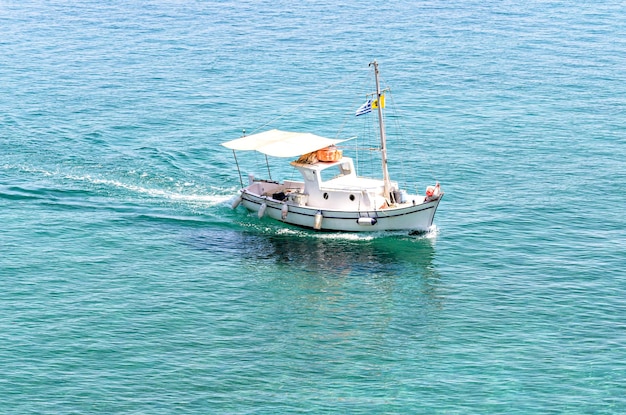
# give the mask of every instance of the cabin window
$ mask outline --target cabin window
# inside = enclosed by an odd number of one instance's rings
[[[321,180],[324,182],[330,180],[347,175],[351,174],[351,166],[349,162],[344,162],[325,169],[320,171]]]

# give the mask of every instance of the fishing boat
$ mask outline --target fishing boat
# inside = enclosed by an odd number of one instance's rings
[[[387,148],[383,110],[384,94],[381,90],[378,63],[374,61],[369,64],[373,67],[376,89],[372,96],[356,113],[377,110],[382,166],[382,179],[357,176],[354,160],[337,147],[346,139],[328,138],[310,133],[285,131],[275,129],[235,139],[221,144],[233,151],[242,188],[232,204],[232,208],[242,205],[249,210],[257,213],[259,218],[266,217],[289,224],[321,231],[361,232],[368,231],[395,231],[426,232],[431,228],[436,210],[444,194],[438,183],[427,187],[424,194],[409,194],[390,179],[388,169]],[[236,151],[256,151],[270,157],[297,158],[289,163],[303,176],[301,181],[290,180],[276,181],[248,176],[248,184],[244,186]]]

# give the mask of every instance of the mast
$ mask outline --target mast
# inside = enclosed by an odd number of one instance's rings
[[[382,110],[381,92],[379,78],[378,62],[375,60],[368,65],[374,67],[376,87],[376,97],[378,105],[377,106],[379,123],[381,144],[382,166],[384,189],[384,196],[386,200],[394,202],[390,196],[391,190],[391,184],[387,164],[387,154],[386,141],[385,128]]]

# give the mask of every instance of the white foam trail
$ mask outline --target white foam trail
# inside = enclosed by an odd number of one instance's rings
[[[432,239],[436,239],[437,236],[439,232],[439,229],[436,224],[433,224],[429,229],[424,236],[425,238]]]
[[[156,198],[162,198],[175,201],[194,202],[199,202],[214,205],[225,203],[232,198],[232,195],[213,195],[191,194],[186,194],[155,188],[149,188],[122,182],[118,180],[95,178],[89,175],[78,176],[76,175],[65,175],[64,177],[71,180],[88,182],[92,184],[108,186],[126,190],[134,193],[147,195]]]
[[[374,239],[380,236],[384,236],[383,234],[369,232],[365,233],[318,233],[312,235],[315,237],[321,239],[346,240],[353,241],[369,241]]]

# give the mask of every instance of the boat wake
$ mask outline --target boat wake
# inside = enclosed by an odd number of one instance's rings
[[[222,205],[226,206],[233,197],[234,188],[208,188],[197,185],[191,182],[178,181],[173,178],[156,178],[148,179],[146,174],[137,175],[130,172],[128,178],[112,178],[89,174],[79,174],[61,170],[50,170],[24,165],[5,165],[1,167],[6,170],[14,170],[34,176],[26,179],[31,187],[34,182],[43,191],[56,191],[66,193],[80,191],[85,195],[100,196],[104,194],[109,197],[127,200],[139,196],[154,200],[170,201],[178,203],[182,202],[204,208],[208,208]],[[150,180],[163,185],[163,187],[151,186],[141,182]],[[139,202],[133,199],[134,204]]]
[[[102,185],[125,190],[135,193],[150,196],[148,197],[167,199],[175,201],[197,202],[201,202],[211,206],[227,203],[232,198],[232,194],[199,194],[194,192],[188,193],[184,193],[167,189],[156,188],[152,187],[145,187],[140,185],[125,183],[121,181],[113,179],[109,179],[95,178],[89,175],[81,176],[72,176],[70,175],[65,178],[77,181],[84,181],[96,185]],[[185,183],[181,186],[191,188],[193,185],[189,183]]]

